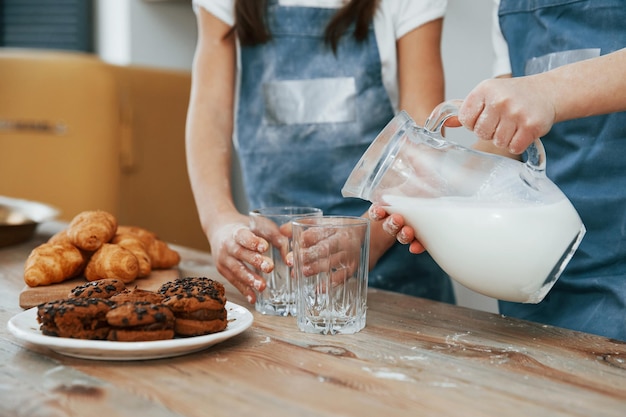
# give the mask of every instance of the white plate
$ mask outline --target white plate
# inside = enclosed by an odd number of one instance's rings
[[[38,223],[54,219],[59,213],[59,209],[41,202],[13,198],[0,195],[0,207],[10,213],[7,218],[3,218],[4,222],[9,225],[22,223],[26,220],[29,220]]]
[[[122,342],[87,340],[56,337],[43,335],[39,329],[39,324],[37,320],[37,306],[13,316],[7,324],[8,330],[16,337],[21,340],[36,345],[43,346],[64,355],[85,359],[122,361],[155,359],[178,356],[202,350],[221,342],[241,333],[251,326],[254,316],[245,308],[230,302],[226,303],[228,325],[224,331],[208,335],[167,340],[138,342]]]

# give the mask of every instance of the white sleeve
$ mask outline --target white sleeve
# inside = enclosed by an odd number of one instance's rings
[[[194,12],[198,14],[198,8],[201,7],[218,18],[226,23],[227,25],[232,26],[234,25],[234,0],[193,0],[192,5]]]
[[[495,57],[493,65],[493,75],[494,77],[511,74],[511,69],[508,46],[506,40],[505,40],[500,27],[498,14],[499,0],[494,0],[493,18],[492,27],[492,40]]]
[[[400,38],[409,32],[424,24],[444,16],[447,5],[447,0],[389,0],[389,3],[392,3],[395,10],[393,15],[395,22],[394,26],[396,39]]]

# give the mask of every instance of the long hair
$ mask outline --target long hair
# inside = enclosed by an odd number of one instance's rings
[[[325,42],[336,52],[339,41],[342,35],[347,32],[350,26],[354,23],[355,25],[353,34],[356,40],[363,41],[367,37],[369,26],[374,16],[379,0],[351,0],[337,11],[325,29]],[[249,46],[267,43],[272,37],[266,22],[267,0],[235,0],[235,24],[233,29],[242,45]]]

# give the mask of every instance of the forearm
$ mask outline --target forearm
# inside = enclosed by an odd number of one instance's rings
[[[521,154],[535,139],[543,137],[552,127],[554,123],[572,119],[626,110],[626,48],[615,53],[562,66],[543,73],[506,79],[492,79],[483,81],[469,93],[460,108],[458,120],[468,129],[473,131],[478,138],[492,142],[495,147],[514,154]],[[492,145],[477,144],[481,147]]]
[[[555,122],[596,115],[622,111],[626,111],[626,47],[614,53],[564,66],[558,68],[536,76],[546,90],[552,92],[555,111]]]
[[[399,109],[407,111],[410,115],[419,125],[423,125],[434,108],[444,100],[444,77],[440,46],[441,41],[442,19],[437,19],[424,25],[405,35],[397,41],[398,59]]]
[[[201,224],[207,236],[212,228],[211,223],[217,220],[220,214],[236,211],[232,197],[230,175],[230,163],[231,153],[229,140],[224,143],[225,134],[216,132],[204,133],[199,129],[190,128],[187,140],[187,152],[188,170],[190,182]]]
[[[233,36],[225,37],[229,30],[228,26],[203,10],[199,17],[199,38],[192,69],[192,82],[186,129],[186,150],[189,178],[203,229],[208,236],[213,222],[218,221],[220,214],[236,212],[232,197],[230,176],[231,172],[231,155],[233,124],[233,109],[235,82],[235,42]]]
[[[231,182],[231,176],[232,111],[227,108],[218,108],[215,103],[220,100],[211,100],[214,94],[208,87],[203,87],[201,92],[196,95],[192,94],[188,113],[186,141],[186,150],[189,179],[203,229],[208,235],[211,228],[211,223],[217,219],[221,213],[236,211],[232,197]]]

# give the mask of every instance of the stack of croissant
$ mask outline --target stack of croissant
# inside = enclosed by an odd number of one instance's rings
[[[67,228],[51,237],[48,241],[35,248],[30,254],[25,264],[24,279],[28,286],[33,287],[58,283],[83,274],[88,281],[115,278],[127,283],[131,282],[137,278],[148,276],[152,269],[166,269],[177,265],[180,260],[180,255],[152,232],[139,227],[119,225],[114,215],[103,210],[83,211],[75,216]]]

